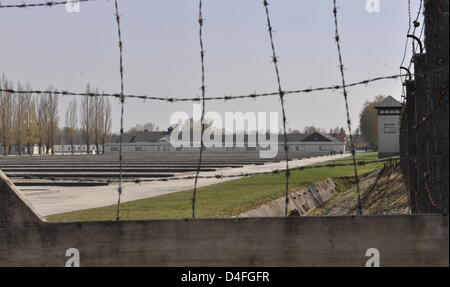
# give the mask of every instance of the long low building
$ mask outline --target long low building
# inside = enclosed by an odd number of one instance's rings
[[[122,153],[127,154],[169,153],[194,153],[199,152],[199,145],[197,142],[197,148],[191,141],[187,143],[177,146],[173,146],[170,139],[171,131],[153,131],[151,132],[145,131],[130,135],[124,135],[122,146]],[[332,152],[341,153],[345,152],[346,142],[326,134],[316,132],[311,134],[304,134],[292,133],[287,135],[287,141],[289,152],[308,153],[318,153],[329,154]],[[259,143],[256,136],[243,135],[241,138],[235,135],[231,135],[233,142],[232,146],[226,143],[226,137],[225,135],[220,143],[204,148],[205,152],[225,153],[228,152],[258,152],[265,149]],[[119,153],[120,137],[114,135],[110,142],[105,144],[105,153],[110,154]],[[284,151],[284,136],[282,135],[271,137],[276,139],[265,143],[277,148],[279,153]]]

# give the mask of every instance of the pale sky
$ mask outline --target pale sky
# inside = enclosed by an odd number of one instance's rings
[[[63,6],[50,8],[0,9],[0,73],[4,72],[11,81],[30,82],[35,89],[45,89],[50,83],[57,88],[83,92],[87,83],[110,93],[119,92],[117,29],[114,16],[114,1],[82,2],[80,13],[68,13]],[[200,52],[198,32],[198,0],[119,0],[124,46],[125,94],[145,94],[164,97],[192,97],[200,95]],[[204,0],[204,35],[207,97],[277,91],[277,87],[262,0]],[[270,0],[270,9],[283,89],[291,90],[340,84],[331,0]],[[380,0],[380,12],[368,13],[365,8],[366,0],[340,0],[338,12],[343,59],[348,83],[380,76],[398,74],[408,27],[407,0]],[[286,106],[289,128],[300,129],[311,125],[328,128],[345,125],[345,107],[341,91],[323,92],[288,96]],[[128,99],[125,108],[125,128],[149,121],[167,129],[171,113],[181,111],[192,114],[192,103],[176,104]],[[365,101],[380,95],[391,95],[400,101],[401,81],[387,80],[349,89],[349,103],[354,130],[358,124],[359,113]],[[205,109],[218,112],[251,111],[280,112],[280,103],[277,96],[255,100],[224,101],[208,101]],[[119,129],[119,104],[112,98],[113,108],[113,132]],[[64,97],[60,104],[60,118],[63,125],[65,109],[71,97]],[[412,16],[416,15],[420,0],[412,0]],[[24,1],[3,0],[2,4],[20,4]],[[411,53],[408,48],[408,59]]]

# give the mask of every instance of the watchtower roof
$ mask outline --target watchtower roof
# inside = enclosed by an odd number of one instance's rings
[[[389,96],[375,106],[376,109],[391,108],[400,108],[402,107],[401,103],[391,96]]]

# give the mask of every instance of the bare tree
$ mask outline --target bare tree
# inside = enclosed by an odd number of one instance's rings
[[[92,99],[93,105],[94,114],[93,115],[93,138],[95,145],[97,153],[98,153],[102,135],[103,120],[104,106],[104,98],[102,95],[101,97],[97,96]],[[97,87],[95,90],[95,94],[99,94],[99,91]]]
[[[49,98],[47,94],[41,94],[39,98],[37,109],[38,123],[38,132],[39,138],[38,142],[39,148],[39,155],[44,153],[48,154],[49,150],[48,140],[49,134],[48,136],[49,128],[48,130],[49,124]]]
[[[92,137],[93,117],[94,110],[93,105],[93,101],[91,96],[86,96],[82,98],[81,103],[81,124],[83,136],[83,138],[86,144],[87,148],[87,152],[89,155],[91,141]],[[91,88],[89,84],[88,84],[86,88],[86,93],[91,93]]]
[[[304,129],[303,133],[306,134],[311,134],[317,132],[321,132],[320,128],[318,128],[314,126],[306,126]]]
[[[22,151],[22,146],[26,140],[25,118],[26,110],[26,99],[23,95],[13,96],[13,105],[12,103],[13,111],[12,115],[13,117],[13,126],[14,144],[17,152],[20,156]],[[20,81],[17,86],[17,91],[23,91],[24,89]]]
[[[108,98],[105,98],[104,101],[103,111],[102,130],[102,137],[101,142],[102,140],[102,148],[104,154],[105,152],[105,145],[106,141],[109,137],[111,135],[112,121],[111,105]]]
[[[77,104],[77,100],[75,98],[74,100],[70,102],[68,107],[66,111],[66,126],[68,130],[67,135],[68,133],[68,139],[69,143],[71,146],[71,153],[74,154],[74,139],[76,131],[78,127],[78,116],[77,112],[78,112]]]
[[[12,124],[13,101],[12,94],[7,92],[0,92],[0,127],[1,139],[3,147],[3,151],[4,155],[6,155],[11,152]],[[0,82],[0,86],[5,89],[12,87],[8,80],[3,73]]]
[[[132,127],[126,132],[129,134],[135,134],[139,132],[150,131],[158,131],[161,129],[157,125],[151,122],[149,122],[142,124],[138,124],[133,127]]]
[[[28,154],[32,156],[32,148],[34,143],[36,143],[37,123],[36,109],[35,102],[31,93],[23,94],[24,104],[24,112],[23,116],[24,120],[25,144],[26,145]],[[29,83],[25,83],[25,89],[29,91],[33,88],[31,86]]]
[[[54,94],[53,93],[53,89],[54,88],[50,87],[47,94],[48,110],[47,108],[48,118],[48,123],[47,130],[48,140],[47,145],[49,149],[51,149],[52,156],[54,153],[55,138],[58,132],[58,124],[59,120],[58,111],[58,96]]]

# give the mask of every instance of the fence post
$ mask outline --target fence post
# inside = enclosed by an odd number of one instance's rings
[[[400,157],[401,159],[405,159],[407,157],[408,151],[408,146],[407,142],[408,136],[408,130],[407,123],[408,121],[406,107],[405,103],[402,103],[403,109],[402,107],[400,126]],[[403,174],[403,178],[406,185],[408,181],[407,166],[407,160],[402,160],[400,166]]]
[[[406,157],[402,158],[407,164],[406,168],[407,170],[406,174],[406,178],[408,182],[408,189],[410,197],[410,206],[412,214],[417,212],[417,184],[413,162],[416,157],[416,148],[415,135],[416,131],[412,128],[415,124],[415,81],[408,80],[405,82],[406,92],[406,110],[405,112],[407,121],[406,122],[406,127],[407,133],[406,143],[408,147]]]
[[[415,134],[416,146],[416,156],[413,165],[414,165],[417,184],[416,188],[417,190],[417,212],[421,213],[430,212],[431,205],[428,194],[429,189],[427,178],[429,173],[428,164],[427,141],[428,143],[426,128],[423,120],[427,115],[428,94],[427,89],[427,77],[426,54],[417,54],[413,57],[416,86],[415,91],[415,124],[412,128],[416,130]]]
[[[426,61],[429,70],[428,85],[427,91],[430,99],[430,107],[431,119],[429,124],[430,138],[430,155],[429,160],[430,172],[431,196],[437,206],[433,206],[429,212],[448,212],[449,202],[449,134],[449,100],[448,96],[449,90],[449,74],[448,70],[449,58],[448,54],[449,48],[449,0],[427,0],[425,3],[425,44],[427,51]]]

